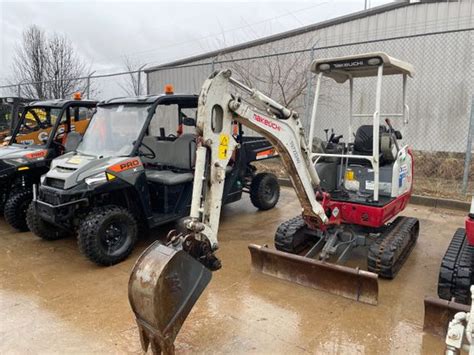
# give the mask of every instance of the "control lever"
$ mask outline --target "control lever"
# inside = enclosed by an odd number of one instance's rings
[[[396,135],[395,136],[395,131],[393,127],[389,118],[387,118],[386,117],[385,122],[389,128],[391,134],[394,139],[394,143],[397,149],[398,152],[399,148]]]
[[[326,138],[326,142],[327,140],[329,143],[328,134],[329,129],[324,129],[325,134]]]
[[[333,139],[335,135],[334,130],[335,129],[331,128],[331,134],[329,139],[328,142],[332,142]]]
[[[331,141],[331,142],[335,144],[339,144],[340,139],[343,138],[343,135],[337,135],[339,136],[334,136]]]

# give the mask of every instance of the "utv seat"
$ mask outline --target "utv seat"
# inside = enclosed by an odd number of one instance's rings
[[[144,137],[144,143],[153,150],[156,156],[155,159],[143,158],[144,162],[152,166],[157,166],[161,170],[150,169],[146,169],[145,173],[148,180],[157,184],[170,185],[176,185],[191,182],[194,176],[192,169],[194,167],[196,147],[194,134],[184,134],[173,141],[162,140],[158,140],[154,137]]]
[[[67,153],[73,151],[77,148],[79,144],[82,140],[82,136],[80,133],[76,132],[72,131],[74,132],[69,132],[66,137],[66,141],[64,145],[65,149],[65,153]]]
[[[194,176],[192,172],[177,173],[172,171],[166,170],[146,170],[146,174],[147,180],[155,183],[167,185],[176,185],[192,181]]]

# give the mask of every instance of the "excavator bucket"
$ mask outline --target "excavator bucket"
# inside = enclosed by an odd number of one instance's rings
[[[377,274],[330,263],[318,261],[310,258],[284,252],[268,248],[269,247],[250,244],[249,248],[251,255],[252,265],[253,269],[261,273],[269,275],[301,285],[314,288],[361,302],[373,305],[377,305],[378,301],[378,278]]]
[[[470,312],[470,307],[466,305],[433,297],[425,297],[424,304],[424,318],[423,331],[445,338],[449,323],[457,312]]]
[[[147,249],[141,255],[134,266],[129,281],[129,301],[136,318],[142,347],[145,352],[150,344],[153,354],[174,354],[174,341],[182,325],[193,306],[211,279],[212,273],[200,263],[183,251],[174,249],[156,242]]]

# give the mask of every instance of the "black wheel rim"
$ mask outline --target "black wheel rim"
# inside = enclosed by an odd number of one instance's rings
[[[277,193],[275,184],[273,182],[269,182],[263,186],[263,196],[265,200],[266,201],[270,203],[271,201],[272,203],[275,198]]]
[[[19,212],[21,216],[26,216],[28,208],[31,202],[30,200],[26,200],[22,202],[19,207]]]
[[[130,243],[129,228],[128,224],[126,222],[118,220],[113,220],[103,225],[102,232],[100,236],[100,242],[103,249],[107,255],[111,256],[120,255],[123,251],[127,249],[128,244]]]

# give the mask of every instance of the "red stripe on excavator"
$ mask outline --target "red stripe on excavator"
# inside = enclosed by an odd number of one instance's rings
[[[339,201],[329,201],[324,207],[325,211],[328,207],[332,211],[337,207],[339,212],[337,216],[331,215],[330,224],[344,223],[349,224],[354,224],[377,228],[382,226],[404,209],[408,203],[411,196],[411,192],[407,192],[385,205],[380,207],[376,206],[371,206],[354,203]]]
[[[465,226],[466,234],[469,245],[474,246],[474,219],[473,219],[468,216],[465,221]]]

